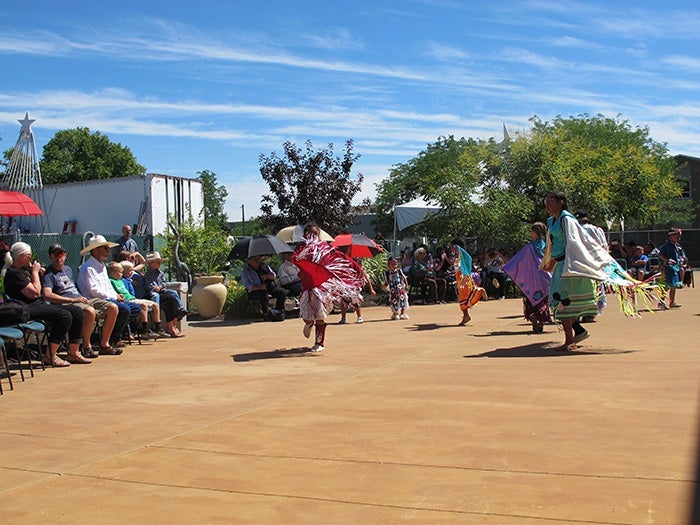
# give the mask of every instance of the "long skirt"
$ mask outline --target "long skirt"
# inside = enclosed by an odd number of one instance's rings
[[[552,273],[552,279],[550,287],[549,302],[554,314],[555,319],[559,320],[566,319],[576,319],[582,316],[594,316],[598,314],[596,287],[596,282],[590,279],[579,277],[562,277],[563,264],[557,264]]]
[[[299,301],[300,315],[303,319],[309,321],[314,320],[323,320],[333,311],[333,298],[330,294],[318,287],[314,287],[303,291]]]
[[[525,297],[523,297],[524,317],[529,321],[535,321],[542,324],[551,322],[552,320],[547,297],[535,305],[534,305]]]

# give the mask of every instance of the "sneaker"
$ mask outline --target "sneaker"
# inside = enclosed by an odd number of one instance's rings
[[[391,320],[395,320],[399,319],[399,315],[397,313],[393,313],[391,317]]]
[[[574,339],[573,337],[575,343],[579,343],[584,340],[588,338],[591,334],[586,330],[585,330],[579,334],[574,335]]]
[[[338,322],[339,325],[345,324],[346,323],[346,319],[345,318],[341,318]]]
[[[168,338],[171,336],[165,330],[161,329],[159,331],[158,329],[157,336],[160,338]]]
[[[406,314],[402,314],[398,317],[403,320],[408,320],[409,318],[410,317]]]
[[[364,321],[362,317],[358,317],[356,322],[358,323],[356,324],[360,324],[364,323]]]
[[[116,348],[113,346],[109,346],[107,347],[100,347],[99,352],[100,355],[121,355],[123,352],[121,348]]]
[[[315,343],[311,349],[311,352],[320,352],[324,350],[325,349],[324,346],[321,345],[317,343],[316,344]]]
[[[305,338],[309,338],[310,336],[313,325],[314,324],[311,324],[305,323],[303,329],[303,334]]]
[[[147,329],[143,329],[138,332],[138,334],[141,338],[152,339],[157,339],[158,335],[149,328]]]

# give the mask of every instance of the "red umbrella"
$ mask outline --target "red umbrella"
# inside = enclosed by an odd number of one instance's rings
[[[337,248],[353,258],[371,258],[384,250],[371,239],[364,235],[358,234],[341,234],[336,236],[331,245]]]
[[[12,191],[0,191],[0,216],[6,216],[10,217],[21,216],[26,216],[43,215],[42,211],[36,203],[30,197],[23,193]]]

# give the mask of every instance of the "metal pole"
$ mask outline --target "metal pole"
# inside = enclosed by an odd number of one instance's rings
[[[245,219],[244,204],[241,205],[242,213],[242,236],[245,236]]]
[[[397,226],[396,213],[395,209],[396,205],[394,205],[393,212],[394,215],[393,220],[393,231],[392,250],[392,254],[395,258],[399,255],[396,249],[396,238]]]

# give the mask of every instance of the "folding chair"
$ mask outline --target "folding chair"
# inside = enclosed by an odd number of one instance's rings
[[[9,376],[10,372],[8,357],[7,346],[10,345],[13,351],[13,358],[17,361],[22,381],[25,381],[22,364],[22,358],[26,357],[31,371],[33,369],[28,350],[24,346],[21,352],[17,343],[18,340],[23,340],[24,336],[23,331],[16,327],[7,326],[5,327],[0,327],[0,337],[3,341],[2,350],[3,356],[5,360],[5,365]]]
[[[9,367],[8,358],[5,347],[4,340],[0,337],[0,396],[4,393],[3,391],[2,380],[6,374],[10,386],[10,390],[13,390],[12,375]]]

